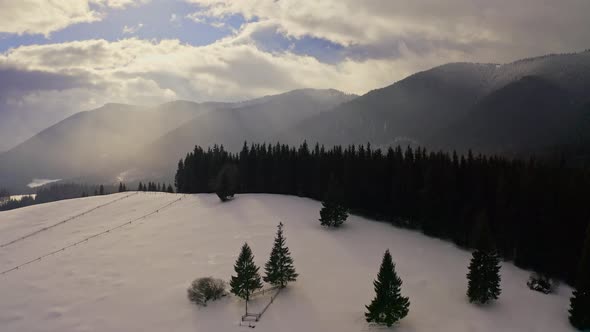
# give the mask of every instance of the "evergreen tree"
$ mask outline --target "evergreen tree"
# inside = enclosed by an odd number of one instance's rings
[[[289,250],[285,243],[285,238],[283,235],[283,225],[281,221],[278,226],[277,234],[274,243],[269,260],[265,265],[265,269],[266,275],[263,277],[264,281],[276,286],[283,288],[290,282],[296,281],[298,276],[293,265],[293,260]]]
[[[100,195],[104,195],[105,193],[104,186],[101,184],[99,188],[99,193]]]
[[[345,222],[348,217],[348,212],[346,208],[341,204],[340,193],[334,176],[332,175],[330,179],[329,187],[324,200],[322,203],[322,207],[320,211],[320,218],[319,220],[322,226],[333,227],[339,227]]]
[[[235,194],[237,189],[237,169],[235,165],[229,164],[225,164],[221,169],[217,176],[215,183],[215,191],[221,201],[225,202],[232,198]]]
[[[124,187],[122,182],[120,182],[119,185],[118,192],[124,192]]]
[[[139,182],[138,188],[137,191],[141,191],[140,192],[144,190],[142,182]]]
[[[586,233],[586,238],[582,256],[580,262],[578,275],[577,279],[576,288],[570,301],[569,318],[570,323],[577,329],[585,331],[590,330],[590,225],[589,223]]]
[[[237,275],[231,277],[230,285],[232,293],[246,301],[246,315],[247,313],[247,304],[252,293],[256,290],[262,288],[261,278],[258,272],[259,268],[255,265],[253,253],[247,243],[245,243],[242,248],[239,256],[234,266],[234,269]]]
[[[322,226],[335,227],[341,226],[348,217],[348,213],[346,208],[332,201],[323,201],[322,204],[322,208],[320,211],[320,218],[319,220]]]
[[[7,200],[11,197],[10,196],[9,192],[5,189],[0,189],[0,201]]]
[[[387,325],[389,327],[403,318],[408,314],[410,302],[408,298],[401,296],[401,289],[402,281],[398,276],[395,270],[395,265],[389,250],[386,249],[377,278],[373,283],[376,295],[370,305],[366,306],[367,311],[365,314],[367,322],[370,322]]]
[[[169,184],[167,188],[167,192],[170,193],[174,193],[174,187],[173,189],[172,185]]]
[[[469,267],[469,271],[467,275],[468,285],[467,295],[471,303],[475,303],[484,304],[497,299],[501,292],[500,285],[500,260],[492,241],[486,215],[481,213],[475,227],[476,230],[473,236],[476,240],[476,249],[473,253]]]

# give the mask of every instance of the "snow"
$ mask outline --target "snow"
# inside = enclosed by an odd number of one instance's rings
[[[22,198],[27,197],[35,198],[36,196],[36,194],[27,194],[23,195],[12,195],[8,198],[14,200],[19,200],[19,202]]]
[[[203,275],[230,280],[235,260],[244,241],[250,244],[261,269],[271,250],[277,225],[281,220],[285,225],[285,234],[300,278],[279,294],[256,326],[255,331],[372,331],[384,328],[369,326],[364,320],[364,307],[374,296],[373,285],[384,250],[390,248],[399,275],[403,279],[402,294],[410,298],[410,314],[393,330],[406,332],[451,331],[574,331],[566,320],[571,290],[563,285],[556,294],[546,295],[529,290],[526,285],[529,273],[504,262],[502,269],[502,294],[496,303],[486,306],[470,305],[466,298],[466,274],[470,253],[443,241],[430,238],[418,233],[352,215],[342,229],[332,230],[322,229],[317,220],[320,203],[309,199],[276,195],[239,195],[232,201],[222,204],[215,195],[183,195],[159,193],[142,193],[121,199],[129,192],[49,203],[0,213],[0,245],[65,220],[68,221],[0,249],[0,270],[6,270],[99,233],[104,234],[0,276],[0,331],[252,331],[238,325],[245,306],[242,300],[229,296],[204,308],[197,307],[186,298],[186,290],[192,280]],[[250,305],[250,312],[266,306],[271,293],[256,298]],[[69,218],[116,199],[120,200],[73,219]],[[109,231],[105,231],[134,220],[131,224]]]
[[[43,186],[47,184],[53,183],[56,182],[61,181],[61,179],[40,179],[34,178],[27,186],[30,188],[35,188]]]

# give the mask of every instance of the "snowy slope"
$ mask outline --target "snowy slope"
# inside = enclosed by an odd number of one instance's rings
[[[368,326],[364,321],[364,307],[373,297],[372,282],[376,275],[384,251],[389,247],[403,282],[402,293],[411,299],[410,313],[395,330],[400,331],[573,331],[567,321],[568,300],[572,290],[562,285],[557,295],[544,295],[528,290],[525,284],[529,274],[507,263],[502,268],[502,295],[497,303],[482,307],[469,304],[465,296],[466,284],[465,274],[470,254],[442,241],[428,238],[418,233],[352,216],[344,228],[337,230],[323,230],[317,221],[320,203],[307,199],[274,195],[240,195],[233,201],[223,204],[213,195],[182,195],[151,193],[132,194],[126,193],[56,202],[0,213],[0,245],[50,226],[64,222],[0,249],[0,270],[4,271],[20,264],[102,232],[104,234],[0,276],[0,331],[252,331],[237,324],[243,311],[243,302],[232,295],[201,309],[186,300],[186,289],[193,278],[210,275],[228,280],[241,245],[246,241],[251,245],[259,265],[263,265],[270,251],[277,223],[282,220],[300,278],[277,297],[256,327],[255,331],[369,331],[382,329]],[[265,295],[254,301],[252,310],[262,307],[269,296]],[[105,230],[132,222],[109,232]]]

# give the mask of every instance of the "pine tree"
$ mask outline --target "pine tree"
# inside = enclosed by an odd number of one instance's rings
[[[293,261],[288,248],[285,244],[285,238],[283,235],[283,225],[281,221],[278,226],[277,234],[274,243],[269,260],[265,265],[265,269],[266,275],[263,277],[264,281],[276,286],[283,288],[290,282],[296,281],[298,276],[293,265]]]
[[[99,188],[99,193],[100,195],[104,195],[105,193],[104,186],[101,184]]]
[[[570,323],[576,328],[580,330],[590,330],[590,225],[589,223],[586,233],[586,238],[582,256],[580,262],[578,275],[576,284],[576,288],[570,301],[569,318]]]
[[[376,295],[370,305],[366,306],[367,311],[365,314],[367,322],[372,322],[380,324],[384,324],[390,327],[408,314],[410,302],[408,298],[401,296],[400,290],[401,290],[402,281],[396,273],[394,264],[389,250],[386,249],[377,278],[373,283]]]
[[[467,295],[471,303],[475,303],[484,304],[497,299],[501,293],[500,284],[501,279],[499,274],[500,268],[500,259],[493,245],[488,224],[485,214],[480,214],[477,221],[474,234],[476,250],[473,252],[467,276],[468,282],[468,286]]]
[[[138,187],[137,191],[141,191],[140,192],[144,190],[143,185],[142,181],[141,183],[140,181]]]
[[[231,277],[230,285],[232,293],[246,301],[246,315],[247,313],[247,304],[252,293],[256,290],[262,288],[261,278],[258,272],[259,268],[255,265],[253,253],[247,243],[245,243],[242,248],[239,256],[234,267],[236,275]]]
[[[121,181],[119,184],[118,192],[124,192],[124,189],[123,184]]]
[[[167,192],[170,193],[174,193],[174,191],[173,187],[169,184],[167,188]]]

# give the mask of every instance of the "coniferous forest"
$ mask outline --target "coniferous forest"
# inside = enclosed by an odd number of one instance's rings
[[[428,235],[452,241],[460,247],[469,248],[473,246],[471,239],[477,219],[482,217],[488,220],[492,238],[499,255],[521,267],[531,269],[572,283],[576,280],[577,268],[584,241],[584,232],[590,219],[590,173],[588,169],[567,167],[563,162],[531,159],[527,160],[512,160],[504,157],[427,151],[422,148],[390,148],[386,151],[366,146],[337,146],[327,149],[317,144],[311,148],[306,142],[297,147],[277,144],[244,144],[241,152],[234,154],[224,150],[223,145],[204,149],[198,146],[178,163],[175,184],[179,193],[210,193],[215,191],[215,181],[221,169],[228,164],[237,166],[239,174],[236,185],[238,193],[269,193],[294,195],[321,200],[331,191],[339,192],[338,202],[354,213],[407,228],[418,229]]]

